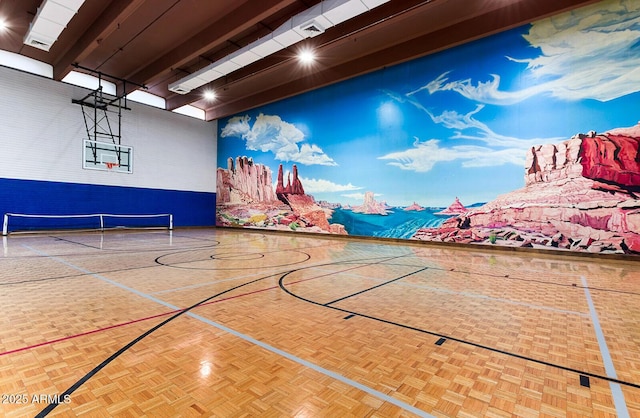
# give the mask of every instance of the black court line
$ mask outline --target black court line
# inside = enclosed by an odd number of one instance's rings
[[[100,246],[92,245],[74,240],[53,235],[48,236],[57,241],[62,241],[71,244],[97,250],[101,252],[101,254],[107,254],[111,253],[116,254],[120,254],[124,252],[132,252],[131,248],[120,249],[109,247],[111,248],[100,248]],[[172,251],[176,249],[171,245],[166,243],[164,247],[160,246],[152,248],[135,249],[136,252],[144,253],[148,252]],[[190,249],[194,250],[203,249],[216,248],[222,244],[219,241],[211,240],[212,244],[192,247],[183,247],[183,249]],[[112,240],[110,244],[116,243],[116,240]],[[129,244],[132,240],[124,240]],[[69,256],[71,254],[64,254],[65,256]],[[85,254],[76,254],[80,256]],[[169,248],[166,246],[169,245]]]
[[[429,269],[429,267],[425,267],[418,270],[404,275],[390,280],[369,288],[360,291],[343,297],[330,302],[325,303],[324,306],[327,306],[349,298],[356,296],[374,289],[379,288],[407,277],[416,274],[425,270]]]
[[[35,283],[58,280],[73,279],[81,278],[89,274],[84,273],[78,273],[76,274],[48,277],[9,282],[0,282],[0,287],[25,284]],[[147,265],[106,270],[92,271],[92,274],[97,274],[114,273],[146,269],[157,268],[162,266],[154,263]],[[62,257],[59,255],[53,254],[49,256],[37,256],[39,258]],[[77,256],[77,254],[69,256],[72,257]],[[82,255],[88,255],[87,253]]]
[[[82,273],[77,274],[24,280],[9,282],[0,282],[0,287],[59,280],[80,278],[87,275]],[[171,267],[175,266],[169,263],[155,263],[149,265],[96,271],[92,271],[93,274],[115,273],[120,272],[151,268],[166,266]],[[65,257],[86,256],[90,253],[66,253],[64,254],[58,254],[38,255],[8,258],[0,258],[0,262],[3,260],[21,260],[27,258],[45,259],[54,256],[59,257],[63,256]],[[211,245],[199,247],[191,247],[183,248],[176,252],[174,247],[172,253],[162,255],[157,258],[167,255],[185,253],[195,251],[217,249],[227,244]],[[111,254],[118,255],[123,253],[121,251],[109,252],[90,246],[86,247],[100,250],[99,256],[109,255]],[[160,249],[152,249],[148,250],[136,250],[135,253],[161,252],[165,252],[169,249],[164,250]],[[85,245],[71,240],[59,239],[59,240],[74,244]],[[261,253],[262,255],[274,253],[279,251]],[[52,236],[47,237],[58,240],[58,237]],[[243,241],[243,243],[257,241],[251,240],[249,241]],[[212,257],[208,257],[199,261],[204,261]],[[223,270],[222,269],[207,269],[205,270]],[[271,268],[277,268],[282,266],[272,266]],[[194,262],[192,261],[187,261],[183,263]],[[303,261],[308,261],[309,257]],[[177,266],[175,268],[182,268]]]
[[[338,271],[334,271],[308,278],[299,280],[295,282],[295,284],[330,276],[365,267],[382,264],[388,261],[406,256],[407,254],[390,257],[375,257],[371,258],[359,259],[363,261],[373,260],[377,260],[379,261],[368,263],[362,263],[361,261],[353,260],[346,262],[329,262],[311,266],[307,266],[299,269],[288,271],[287,274],[291,272],[306,269],[329,266],[342,265],[355,265],[355,266],[344,270]]]
[[[584,288],[575,284],[566,284],[534,279],[529,279],[514,277],[508,274],[502,274],[480,273],[453,268],[447,269],[431,266],[430,269],[437,271],[452,272],[456,273],[506,279],[562,287],[571,287]],[[180,251],[162,255],[162,256],[192,251],[203,250],[211,248],[223,248],[229,246],[233,247],[238,244],[260,241],[266,237],[266,234],[261,233],[254,239],[249,239],[241,241],[227,242],[223,243],[219,240],[196,237],[191,237],[187,235],[178,235],[173,231],[173,236],[177,237],[212,242],[217,244],[198,247],[187,247],[179,248]],[[99,247],[90,245],[53,235],[47,235],[51,238],[85,247],[99,250],[101,255],[110,254],[120,254],[125,251],[133,251],[130,249],[120,250],[111,248],[101,249]],[[621,294],[640,296],[640,292],[594,287],[590,287],[589,290]],[[153,248],[149,249],[134,250],[137,252],[163,252],[176,250],[174,248]],[[0,262],[4,259],[41,258],[43,256],[24,256],[20,257],[0,257]],[[64,253],[66,254],[49,254],[52,256],[83,256],[88,254],[82,253],[83,254]],[[296,250],[336,245],[335,243],[325,245],[315,246],[296,247]],[[159,263],[170,267],[190,269],[185,267],[181,267],[177,265],[182,263]],[[144,234],[166,234],[168,231],[158,231],[156,232],[141,232]],[[424,255],[419,255],[411,252],[411,255],[420,260],[427,257]],[[223,235],[228,231],[214,231],[213,234],[219,233]],[[5,282],[0,285],[9,285],[17,282],[9,283]],[[186,263],[205,260],[194,260],[183,262]],[[397,264],[403,266],[410,266],[410,264]],[[37,279],[36,281],[50,280],[48,279]],[[245,234],[254,234],[251,230]],[[137,234],[132,232],[132,236]],[[19,239],[23,237],[13,237]]]
[[[254,234],[250,239],[248,238],[230,242],[223,242],[218,239],[212,239],[201,237],[195,237],[187,235],[180,234],[173,231],[173,237],[182,238],[200,241],[211,242],[217,242],[217,246],[223,247],[230,246],[234,247],[240,244],[244,244],[263,241],[266,236],[265,234]],[[218,234],[222,235],[219,239],[223,239],[226,232],[218,231],[212,231],[213,235]]]
[[[221,267],[190,267],[182,264],[188,264],[205,261],[213,261],[215,256],[209,255],[203,258],[187,260],[175,263],[166,263],[161,261],[162,258],[191,252],[191,250],[185,250],[161,255],[155,258],[154,262],[161,266],[187,270],[212,270],[217,271],[240,270],[253,269],[256,267],[249,265],[238,267],[231,267],[227,268]],[[303,263],[311,259],[311,256],[307,253],[298,250],[290,249],[291,250],[286,250],[263,252],[248,252],[243,255],[261,254],[260,255],[291,252],[299,253],[304,255],[303,259],[299,261],[295,261],[288,263],[284,263],[267,266],[262,266],[262,268],[276,268],[295,265],[298,264]]]
[[[85,247],[98,250],[103,250],[97,246],[93,245],[91,245],[67,239],[56,236],[49,235],[49,239],[50,237],[56,241],[61,241],[63,242]]]
[[[77,279],[81,278],[87,274],[79,273],[78,274],[41,278],[10,282],[0,282],[0,286],[9,286],[27,284],[44,282],[49,281],[71,279]],[[110,271],[105,272],[114,272],[125,271],[123,270],[114,270]],[[104,272],[96,272],[96,274],[106,273]],[[133,269],[126,269],[128,270],[134,270]],[[150,267],[155,267],[154,265]]]
[[[256,282],[280,275],[284,273],[281,271],[276,273],[270,274],[233,287],[206,298],[178,312],[140,335],[118,350],[94,368],[84,376],[72,385],[64,392],[57,397],[57,399],[64,399],[71,396],[74,392],[95,375],[117,358],[143,339],[157,330],[175,319],[217,297],[232,291]],[[48,405],[35,416],[39,418],[45,417],[51,413],[59,404],[54,402]],[[337,263],[327,263],[314,266],[317,267],[327,265],[334,265]],[[380,263],[381,261],[371,263],[371,265]],[[86,273],[89,275],[98,273]]]
[[[174,236],[191,239],[196,239],[215,243],[216,244],[203,246],[178,248],[180,251],[173,251],[177,248],[157,248],[134,250],[139,253],[152,252],[161,252],[172,251],[171,253],[163,254],[157,258],[186,252],[210,249],[224,248],[228,246],[233,247],[238,244],[260,241],[267,236],[263,234],[258,235],[258,238],[224,243],[220,241],[212,239],[211,240],[197,237],[190,237],[187,235],[176,235],[174,231]],[[435,271],[452,272],[462,274],[497,278],[562,287],[575,287],[580,289],[584,288],[574,283],[570,284],[565,284],[541,280],[520,278],[509,275],[485,273],[478,273],[454,268],[446,269],[433,266],[428,267]],[[47,237],[73,244],[99,250],[101,255],[112,254],[120,254],[126,251],[133,251],[130,249],[121,250],[110,248],[104,249],[72,240],[52,235]],[[629,291],[596,287],[590,287],[589,290],[620,294],[624,294],[636,296],[640,296],[640,292]],[[199,259],[197,260],[191,260],[179,263],[164,263],[156,261],[156,263],[170,267],[195,270],[206,270],[206,268],[196,268],[182,267],[177,264],[204,261],[207,259]],[[337,245],[334,243],[317,246],[296,247],[296,249],[282,250],[285,251],[293,251]],[[88,255],[85,253],[79,254],[69,253],[63,254],[49,254],[52,256],[81,256]],[[4,259],[19,259],[32,257],[37,258],[42,258],[42,256],[25,256],[21,257],[13,257],[0,258],[0,262]],[[406,255],[411,255],[420,260],[425,257],[412,253]],[[13,284],[18,282],[6,283],[0,283],[0,286]],[[156,234],[166,234],[165,230],[153,233]],[[396,264],[402,266],[412,266],[409,264]],[[120,270],[110,270],[104,272],[115,272]],[[50,280],[48,279],[37,279],[36,281]],[[283,266],[292,265],[297,263],[281,265]],[[22,281],[21,283],[32,282],[30,281]]]
[[[499,278],[503,278],[509,280],[543,284],[552,286],[565,287],[572,287],[580,289],[584,289],[584,287],[574,283],[566,284],[534,279],[528,279],[516,277],[509,275],[500,275],[485,273],[478,273],[472,272],[453,269],[432,268],[435,270],[465,274],[477,276],[481,276]],[[590,290],[597,290],[605,292],[634,295],[640,296],[640,292],[634,292],[622,290],[601,288],[593,287],[589,287]]]
[[[219,267],[215,268],[195,267],[182,266],[182,264],[187,264],[196,262],[207,261],[213,259],[213,254],[205,257],[206,258],[183,261],[175,263],[166,263],[161,260],[162,258],[192,252],[192,249],[183,249],[183,250],[167,253],[157,257],[154,261],[160,265],[178,269],[193,270],[235,270],[254,269],[250,266],[245,267],[223,268]],[[296,252],[306,254],[306,259],[301,261],[270,266],[265,267],[268,268],[273,268],[289,266],[302,263],[309,260],[311,256],[302,250],[315,249],[334,246],[339,244],[331,242],[323,245],[308,246],[263,252],[252,252],[244,253],[245,255],[252,254],[273,254],[287,252]],[[227,244],[223,244],[218,247],[215,247],[216,250],[226,245]]]
[[[206,298],[179,312],[148,330],[114,353],[79,380],[62,394],[59,399],[69,396],[87,381],[119,356],[143,339],[161,327],[193,309],[217,297],[247,285],[263,280],[280,275],[279,286],[286,293],[296,298],[307,302],[353,315],[359,316],[384,323],[432,335],[506,355],[576,373],[582,375],[589,376],[631,387],[640,388],[639,385],[563,366],[486,346],[480,344],[418,328],[355,312],[331,306],[326,306],[314,301],[295,295],[284,286],[283,281],[290,274],[297,271],[310,268],[343,264],[356,264],[355,260],[325,263],[285,272],[279,272],[246,282]],[[39,413],[36,417],[44,417],[57,407],[58,403],[51,403]],[[370,264],[373,265],[414,254],[404,254],[393,257],[389,257]],[[430,268],[426,267],[421,270]]]
[[[91,378],[114,360],[132,347],[140,341],[160,328],[165,325],[195,308],[217,297],[242,287],[276,276],[282,273],[275,273],[241,284],[208,297],[186,308],[175,314],[153,327],[134,339],[114,353],[72,385],[64,392],[59,395],[58,399],[64,399],[69,397],[79,388]],[[58,403],[51,403],[37,414],[36,418],[46,417],[50,413],[58,406]]]
[[[574,283],[570,284],[566,284],[534,279],[528,279],[507,275],[474,272],[459,270],[454,268],[446,269],[438,267],[429,266],[428,269],[435,271],[451,273],[456,273],[470,275],[481,277],[487,277],[524,282],[541,284],[558,287],[571,287],[579,289],[584,289],[583,285],[578,285]],[[589,287],[589,290],[596,290],[604,292],[640,296],[640,292],[635,292],[623,290],[594,287]],[[389,265],[394,265],[408,267],[412,266],[412,264],[403,264],[389,263]]]
[[[624,381],[614,378],[576,369],[542,360],[510,352],[478,343],[444,334],[407,325],[354,311],[344,309],[314,301],[295,294],[288,289],[284,284],[284,279],[290,274],[304,269],[293,270],[283,274],[279,280],[279,287],[285,292],[291,296],[298,299],[315,305],[349,314],[358,316],[394,326],[422,333],[468,345],[497,353],[551,367],[581,375],[589,376],[622,385],[640,389],[640,384]]]
[[[47,256],[35,255],[5,256],[6,257],[0,256],[0,263],[4,260],[13,260],[36,259],[46,258],[51,256],[70,257],[94,255],[104,256],[111,255],[121,255],[125,253],[141,253],[160,252],[175,251],[176,249],[193,250],[202,250],[218,248],[220,247],[217,245],[210,245],[195,247],[179,247],[176,245],[169,247],[159,247],[144,249],[128,248],[119,250],[115,248],[99,248],[99,246],[91,245],[84,243],[52,236],[48,236],[48,238],[52,238],[56,241],[60,241],[80,247],[88,248],[97,251],[96,253],[84,252],[85,253],[73,252],[53,252]],[[17,245],[24,245],[22,242]]]
[[[178,263],[158,263],[156,260],[154,264],[125,268],[94,271],[95,274],[113,273],[166,266],[176,268],[192,270],[237,270],[250,269],[254,267],[226,269],[222,268],[194,268],[182,267],[177,264],[179,264],[211,260],[212,256],[201,259],[186,261]],[[79,274],[67,275],[24,280],[11,282],[0,282],[0,287],[49,281],[79,278],[87,274]],[[570,287],[578,289],[583,289],[584,287],[575,283],[570,285],[537,280],[512,277],[508,277],[507,280],[513,280],[537,283],[560,287]],[[54,256],[62,256],[69,257],[90,255],[86,253],[79,254],[71,253],[69,254],[53,254],[46,256],[41,255],[0,258],[0,263],[4,260],[13,260],[35,258],[39,259]],[[193,247],[170,253],[161,255],[158,259],[165,256],[210,249],[217,249],[227,244],[222,244],[219,246]],[[636,296],[640,296],[640,292],[634,292],[594,287],[589,287],[590,290],[610,293],[625,294]],[[471,275],[471,272],[463,271],[457,271],[454,269],[445,269],[429,266],[424,269],[443,272],[455,272]],[[476,276],[485,277],[506,278],[501,275],[494,275],[483,273],[475,273]],[[359,263],[359,260],[351,261],[346,260],[344,261],[334,262],[331,264],[344,264]],[[407,267],[415,266],[413,264],[391,263],[384,263],[389,265]],[[274,268],[297,264],[309,260],[276,266],[271,266],[268,268]],[[135,251],[138,252],[163,252],[167,250],[153,250]],[[99,255],[101,256],[111,254],[102,250]],[[256,253],[256,254],[267,255],[274,252]],[[413,254],[405,254],[400,257],[413,256]],[[302,247],[304,248],[319,248],[318,246]],[[122,252],[114,252],[115,256]],[[282,250],[285,251],[298,251],[296,250]],[[338,301],[327,302],[330,304]]]
[[[77,274],[49,277],[9,282],[0,282],[0,287],[45,282],[50,281],[81,278],[88,275],[84,273],[79,273]],[[155,263],[150,265],[104,270],[92,271],[93,274],[97,274],[114,273],[154,268],[163,266],[174,267],[174,265],[169,263],[161,264]],[[39,255],[32,256],[35,258],[49,258],[53,256],[60,257],[63,255],[55,254],[45,256]],[[360,263],[368,260],[382,258],[380,257],[376,257],[374,258],[358,259],[353,263]],[[85,256],[89,254],[64,254],[64,256]],[[242,270],[246,268],[238,268],[236,269],[204,269],[207,270]],[[193,250],[187,249],[176,253],[188,252]],[[266,255],[271,254],[271,252],[261,253],[259,254]],[[203,247],[205,248],[193,249],[194,250],[202,250],[209,247]],[[209,257],[198,261],[205,261],[211,258]],[[30,256],[20,257],[20,259],[32,257]],[[321,266],[326,264],[313,265],[316,267]],[[272,266],[271,268],[277,268],[282,266]],[[100,255],[105,255],[105,253],[101,251]],[[184,263],[192,262],[190,261],[185,261]],[[122,253],[113,253],[117,255]],[[350,263],[350,261],[344,263],[346,264]],[[218,248],[213,246],[210,248]],[[318,248],[317,246],[310,248]],[[13,260],[17,260],[17,258],[13,258]],[[254,267],[246,267],[250,269]],[[182,268],[178,266],[175,268]],[[3,260],[1,257],[0,262]]]

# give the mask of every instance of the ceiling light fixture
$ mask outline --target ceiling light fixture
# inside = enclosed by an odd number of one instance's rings
[[[48,52],[53,44],[82,5],[85,0],[45,0],[38,9],[35,17],[24,39],[24,44],[43,50]]]
[[[214,91],[210,90],[206,90],[203,95],[206,101],[211,102],[215,100],[216,99],[216,95]]]
[[[304,64],[309,64],[315,61],[315,55],[312,50],[306,49],[301,51],[298,55],[298,59]]]
[[[6,23],[3,19],[0,19],[0,32],[4,32],[8,27]]]
[[[324,0],[313,7],[294,16],[270,34],[207,66],[169,85],[169,90],[179,94],[186,94],[199,87],[213,81],[276,52],[284,49],[298,42],[321,34],[327,29],[362,14],[391,0]]]

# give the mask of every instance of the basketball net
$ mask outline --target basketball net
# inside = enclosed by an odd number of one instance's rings
[[[116,167],[120,165],[118,163],[110,162],[104,162],[104,163],[108,170],[112,170],[115,166]]]

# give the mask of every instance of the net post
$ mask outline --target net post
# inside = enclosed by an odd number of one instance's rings
[[[100,224],[100,231],[103,232],[104,232],[104,216],[103,214],[99,214]]]
[[[169,214],[169,230],[172,231],[173,229],[173,215],[171,214]]]
[[[3,219],[3,225],[2,234],[3,236],[7,236],[8,232],[8,213],[5,213]]]

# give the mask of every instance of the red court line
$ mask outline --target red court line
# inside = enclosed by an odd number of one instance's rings
[[[0,352],[0,357],[6,355],[28,350],[48,345],[73,339],[79,337],[117,328],[128,325],[149,320],[160,317],[170,315],[187,310],[188,308],[183,309],[179,309],[143,318],[117,324],[106,327],[93,330],[52,340],[3,352]],[[258,293],[279,288],[278,286],[273,286],[268,288],[262,289],[208,302],[195,306],[197,307],[204,306]],[[291,285],[328,276],[337,273],[335,272],[325,274],[289,283]],[[340,273],[358,268],[361,266],[356,266],[340,271]]]
[[[3,352],[0,352],[0,357],[6,355],[28,350],[43,346],[65,341],[79,337],[117,328],[128,325],[149,320],[160,317],[175,314],[187,310],[188,308],[183,309],[179,309],[151,316],[100,328],[93,330],[48,341]],[[278,288],[278,286],[271,287],[251,292],[249,292],[225,298],[207,302],[197,306],[198,307],[229,300],[257,293]]]

